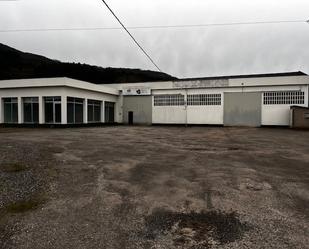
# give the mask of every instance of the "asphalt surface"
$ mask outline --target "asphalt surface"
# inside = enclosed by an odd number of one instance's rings
[[[187,248],[191,249],[216,248],[309,248],[309,131],[299,131],[287,129],[268,128],[164,127],[133,127],[120,126],[116,127],[67,129],[0,129],[0,249],[30,249],[47,248],[86,249],[97,248],[148,248],[159,249]]]

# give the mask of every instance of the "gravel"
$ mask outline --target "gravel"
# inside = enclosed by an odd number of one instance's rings
[[[309,170],[308,132],[285,129],[274,129],[195,127],[118,127],[67,129],[0,129],[0,248],[7,249],[63,249],[103,248],[116,249],[148,249],[152,249],[249,248],[308,248],[309,220]]]

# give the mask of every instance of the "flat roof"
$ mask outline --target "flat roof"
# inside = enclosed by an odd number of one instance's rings
[[[218,80],[224,80],[235,79],[256,78],[267,78],[282,77],[303,76],[308,76],[307,74],[301,71],[296,71],[294,72],[273,73],[261,74],[240,75],[220,76],[201,77],[193,78],[185,78],[172,80],[160,81],[156,81],[136,82],[127,82],[119,83],[99,84],[102,85],[114,85],[112,86],[118,85],[122,85],[129,84],[133,85],[134,84],[157,83],[176,82],[193,81],[197,81]]]
[[[25,88],[29,88],[52,87],[67,87],[76,88],[84,90],[92,91],[113,95],[119,95],[119,91],[114,88],[110,87],[107,85],[101,85],[95,84],[88,82],[76,80],[70,78],[64,77],[58,77],[56,78],[42,78],[28,79],[6,80],[1,80],[0,83],[0,89],[4,89]]]

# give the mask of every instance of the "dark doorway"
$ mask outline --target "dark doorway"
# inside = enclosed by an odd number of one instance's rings
[[[115,103],[111,102],[105,102],[105,123],[107,123],[111,124],[115,122]]]
[[[128,111],[128,121],[129,125],[133,125],[134,122],[133,113],[131,110],[129,113]]]

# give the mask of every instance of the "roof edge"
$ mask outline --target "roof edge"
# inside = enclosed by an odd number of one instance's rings
[[[254,78],[273,77],[277,77],[296,76],[308,76],[307,74],[301,71],[293,71],[295,72],[291,72],[273,73],[257,74],[243,75],[239,75],[221,76],[201,77],[191,78],[185,78],[177,80],[178,81],[182,81],[201,80],[212,80],[229,79],[233,79],[250,78]]]

